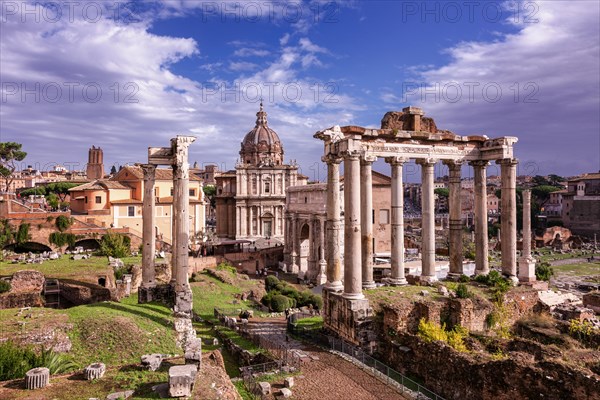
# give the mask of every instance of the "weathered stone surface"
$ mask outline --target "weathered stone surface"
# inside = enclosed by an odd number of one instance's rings
[[[184,358],[188,361],[196,362],[200,363],[202,358],[202,340],[199,338],[195,338],[190,340],[186,344]]]
[[[49,381],[49,375],[50,377],[49,369],[44,367],[36,368],[30,370],[26,372],[25,377],[25,387],[28,389],[37,389],[42,388],[48,385]]]
[[[146,354],[148,355],[143,355],[141,358],[141,362],[142,366],[146,367],[151,371],[155,371],[159,369],[161,365],[163,359],[163,355],[161,354]]]
[[[105,364],[101,363],[95,363],[88,365],[84,370],[84,375],[86,380],[93,380],[102,378],[105,374],[106,368]]]
[[[270,383],[266,382],[258,382],[257,390],[259,395],[267,395],[271,394],[271,387]]]
[[[32,270],[24,270],[15,272],[12,276],[10,293],[23,293],[30,292],[41,293],[43,289],[45,280],[44,276],[41,272]]]
[[[132,390],[129,390],[125,391],[117,392],[109,394],[106,398],[106,400],[114,400],[127,399],[131,397],[134,393],[134,391]]]
[[[183,397],[191,395],[197,372],[197,366],[194,364],[188,364],[186,365],[179,365],[170,367],[169,372],[169,395],[172,397]]]
[[[281,390],[280,388],[280,396],[284,398],[290,398],[292,395],[292,391],[290,389],[286,388],[282,388]]]
[[[583,295],[583,305],[588,308],[592,309],[596,313],[600,314],[600,292],[596,291],[595,292],[591,292]]]
[[[284,386],[287,388],[292,388],[294,385],[294,378],[292,377],[288,377],[284,379]]]

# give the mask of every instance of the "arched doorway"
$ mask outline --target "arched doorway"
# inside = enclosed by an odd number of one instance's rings
[[[31,252],[32,253],[40,253],[53,251],[50,247],[44,244],[36,242],[26,242],[19,245],[15,244],[11,244],[4,247],[4,249],[8,250],[13,251],[18,254],[27,253]]]
[[[306,272],[308,269],[308,258],[310,247],[309,243],[310,229],[309,225],[305,222],[300,229],[300,248],[299,255],[300,261],[299,265],[300,271]]]
[[[72,250],[78,247],[82,247],[85,250],[96,250],[100,248],[100,244],[98,240],[93,238],[88,238],[90,239],[83,239],[78,241],[74,244],[73,248],[68,249]]]

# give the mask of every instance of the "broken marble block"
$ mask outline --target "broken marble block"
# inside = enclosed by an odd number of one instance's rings
[[[105,364],[101,363],[95,363],[88,365],[84,370],[84,375],[86,380],[93,380],[102,378],[104,376],[106,369]]]
[[[191,395],[197,371],[197,364],[187,364],[185,365],[179,365],[170,367],[169,372],[169,395],[172,397],[186,397]]]
[[[261,395],[266,395],[271,394],[271,387],[270,383],[266,382],[258,382],[258,394]]]
[[[185,352],[184,356],[186,361],[197,362],[195,363],[200,363],[202,356],[202,340],[199,338],[194,338],[189,340],[185,348]]]
[[[50,377],[49,369],[44,367],[40,367],[38,368],[34,368],[26,372],[25,377],[25,385],[27,389],[33,389],[31,390],[42,388],[48,385],[49,381],[49,375]]]
[[[294,378],[292,377],[288,377],[284,379],[284,387],[287,388],[292,388],[294,385]]]
[[[141,358],[141,364],[146,367],[151,371],[155,371],[159,369],[161,365],[163,359],[163,355],[161,354],[146,354],[148,355],[143,355]]]
[[[292,391],[290,389],[286,388],[282,388],[281,390],[280,388],[280,395],[284,398],[290,398],[292,395]]]

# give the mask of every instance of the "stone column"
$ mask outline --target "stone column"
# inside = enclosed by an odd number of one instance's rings
[[[239,214],[237,218],[239,219],[240,223],[240,229],[239,236],[243,237],[247,237],[248,236],[247,231],[247,209],[245,205],[243,205],[239,207]]]
[[[291,265],[291,246],[290,246],[292,238],[291,233],[291,219],[290,215],[287,211],[285,214],[284,222],[284,262],[286,266],[286,272]]]
[[[434,167],[437,160],[431,159],[420,159],[416,162],[421,165],[422,171],[422,251],[422,266],[421,281],[427,283],[431,283],[437,280],[435,269],[435,210],[434,187]]]
[[[535,269],[535,261],[531,255],[531,237],[532,239],[531,230],[531,190],[527,189],[522,191],[523,201],[523,238],[521,258],[519,260],[519,264],[518,277],[520,282],[532,282],[536,280]]]
[[[360,188],[361,210],[361,227],[362,283],[363,290],[376,287],[373,277],[373,229],[372,212],[373,208],[372,193],[372,163],[376,161],[376,157],[370,156],[365,156],[360,161]]]
[[[292,237],[291,260],[291,269],[287,272],[294,273],[298,273],[300,270],[299,256],[300,256],[299,240],[298,225],[298,219],[297,215],[293,214],[292,216],[291,239]]]
[[[156,285],[155,278],[155,252],[156,248],[155,219],[155,197],[154,190],[156,165],[144,164],[141,167],[143,171],[144,179],[143,213],[142,211],[143,221],[143,234],[142,267],[142,287],[147,288],[151,288]]]
[[[316,248],[315,241],[316,243],[315,232],[315,222],[312,218],[308,220],[309,234],[308,243],[307,266],[307,273],[308,279],[313,280],[318,273],[316,266],[317,265],[316,254]]]
[[[175,208],[177,245],[176,249],[177,257],[177,266],[175,288],[176,297],[175,308],[175,312],[179,314],[183,314],[191,317],[192,305],[192,296],[188,278],[189,258],[188,260],[189,230],[189,174],[188,151],[189,145],[195,141],[194,137],[179,136],[171,141],[174,148],[176,170],[174,194],[173,200]]]
[[[516,243],[517,239],[516,230],[516,171],[517,159],[503,159],[496,162],[501,165],[501,249],[502,269],[503,273],[516,284],[518,280],[516,276],[517,274]]]
[[[326,271],[327,263],[325,257],[325,219],[319,219],[319,244],[318,248],[320,249],[319,254],[319,261],[318,266],[319,271],[317,277],[317,285],[321,285],[326,283],[327,279]]]
[[[360,194],[360,167],[359,152],[350,150],[344,155],[344,252],[344,290],[343,297],[350,299],[360,299],[364,298],[362,291],[361,240],[361,227],[360,223],[361,219]]]
[[[173,172],[173,191],[171,211],[171,221],[172,225],[171,234],[171,278],[170,283],[173,287],[175,286],[177,270],[177,230],[177,224],[175,198],[175,192],[177,171],[177,166],[173,164],[172,168]]]
[[[458,277],[463,274],[463,251],[462,228],[463,230],[461,215],[462,208],[461,205],[461,173],[462,161],[445,161],[444,164],[448,165],[449,171],[449,251],[450,261],[449,276]]]
[[[487,199],[486,168],[489,164],[489,161],[480,160],[469,162],[474,170],[474,188],[475,200],[474,204],[475,246],[475,275],[487,275],[489,272],[488,249],[488,232]]]
[[[340,215],[341,211],[340,196],[340,191],[339,170],[341,158],[332,155],[323,157],[323,161],[327,163],[327,241],[328,245],[327,250],[327,282],[324,289],[337,292],[341,292],[344,289],[342,281],[342,274],[340,241],[341,226]]]
[[[392,285],[399,285],[408,284],[405,278],[404,265],[404,223],[403,180],[403,165],[408,159],[400,157],[388,157],[384,160],[391,165],[391,223],[392,227],[391,238],[391,276],[388,282]]]

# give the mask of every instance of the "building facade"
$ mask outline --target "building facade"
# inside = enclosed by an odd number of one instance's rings
[[[85,221],[106,227],[120,228],[127,227],[131,232],[142,236],[142,216],[144,189],[144,176],[141,166],[125,166],[114,176],[108,180],[99,179],[73,188],[69,190],[71,198],[71,209],[74,216]],[[157,238],[167,243],[171,244],[173,225],[173,171],[168,168],[156,168],[154,189],[155,203],[154,209],[155,215],[155,233]],[[189,185],[189,201],[190,235],[195,235],[205,230],[205,206],[201,179],[191,175]]]
[[[562,199],[562,219],[564,226],[570,229],[574,234],[592,237],[595,235],[600,235],[600,173],[590,173],[568,180],[568,185],[566,193],[561,193]]]
[[[247,133],[241,144],[240,157],[234,171],[229,171],[216,177],[217,188],[216,201],[217,236],[224,238],[254,240],[260,238],[270,238],[283,240],[285,225],[284,215],[286,190],[290,187],[307,183],[307,178],[299,173],[296,163],[284,164],[284,149],[278,134],[268,126],[267,115],[261,103],[254,129]]]

